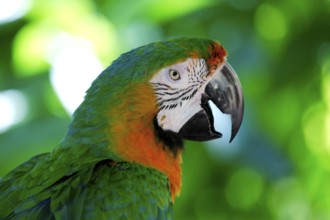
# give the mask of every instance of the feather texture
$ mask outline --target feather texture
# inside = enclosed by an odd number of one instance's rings
[[[7,180],[3,180],[0,190],[7,193],[0,196],[0,219],[133,219],[169,219],[172,214],[172,208],[171,197],[167,178],[162,172],[133,163],[122,162],[120,163],[112,163],[112,161],[105,160],[89,166],[68,176],[62,177],[50,185],[43,184],[37,188],[28,186],[34,186],[38,181],[32,178],[21,184],[12,182],[13,178],[19,173],[13,172],[7,176]],[[25,163],[24,166],[29,169],[34,161],[28,161],[32,163]],[[14,192],[16,200],[12,199]],[[40,157],[31,159],[41,159]],[[22,169],[18,172],[22,173]]]

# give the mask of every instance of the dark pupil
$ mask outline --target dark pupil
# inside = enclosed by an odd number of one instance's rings
[[[179,74],[175,71],[172,72],[173,77],[175,77]]]

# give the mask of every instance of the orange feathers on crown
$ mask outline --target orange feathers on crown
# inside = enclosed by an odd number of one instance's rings
[[[207,61],[208,66],[211,71],[216,69],[220,63],[223,63],[227,54],[226,50],[221,45],[217,43],[213,43],[210,47],[209,49],[209,53],[210,55],[208,60]]]

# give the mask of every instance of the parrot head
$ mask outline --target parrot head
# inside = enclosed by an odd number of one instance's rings
[[[231,115],[232,123],[232,133],[230,141],[234,139],[241,124],[243,113],[243,97],[240,83],[235,72],[225,60],[226,51],[216,43],[209,48],[211,57],[207,59],[202,57],[188,58],[186,60],[164,68],[157,72],[150,81],[154,89],[157,99],[158,111],[156,117],[156,122],[159,127],[165,131],[173,132],[181,138],[196,141],[205,141],[219,138],[223,135],[214,129],[213,118],[212,112],[208,102],[211,100],[223,113]]]
[[[149,44],[135,49],[122,55],[103,71],[88,90],[84,101],[74,114],[74,119],[69,132],[69,136],[79,136],[84,143],[95,146],[99,143],[105,150],[102,155],[110,154],[113,160],[135,162],[159,170],[168,176],[173,200],[181,188],[181,156],[184,140],[206,141],[219,138],[223,135],[214,129],[214,120],[209,101],[213,102],[222,112],[231,116],[232,124],[232,132],[230,140],[231,142],[237,133],[241,124],[243,115],[243,97],[240,82],[235,72],[226,59],[227,52],[220,44],[212,40],[191,38],[180,38]]]

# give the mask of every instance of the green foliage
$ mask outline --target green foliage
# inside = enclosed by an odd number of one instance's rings
[[[207,144],[186,143],[183,166],[183,191],[174,206],[174,216],[178,219],[330,219],[330,161],[330,25],[329,20],[330,8],[329,1],[294,0],[290,1],[221,1],[209,0],[187,1],[127,1],[86,0],[82,1],[49,1],[33,0],[25,15],[14,21],[0,23],[0,91],[18,91],[26,101],[12,100],[16,110],[6,111],[0,95],[0,177],[33,155],[52,150],[62,139],[70,120],[57,96],[49,73],[55,65],[58,57],[73,43],[96,55],[104,67],[108,66],[119,54],[150,42],[181,36],[192,37],[202,37],[220,41],[229,52],[228,61],[235,68],[242,82],[246,106],[245,118],[237,139],[230,145],[220,145],[215,153]],[[2,126],[9,117],[22,118],[14,125]],[[78,78],[72,85],[72,91],[79,82]]]

